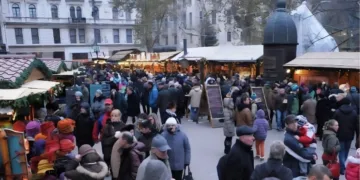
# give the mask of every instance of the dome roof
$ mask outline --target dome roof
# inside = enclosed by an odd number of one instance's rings
[[[293,21],[291,16],[286,10],[286,1],[284,0],[278,0],[277,5],[277,9],[271,15],[268,19],[264,31],[264,39],[263,43],[264,45],[275,44],[293,44],[293,45],[297,44],[297,30],[294,21]]]

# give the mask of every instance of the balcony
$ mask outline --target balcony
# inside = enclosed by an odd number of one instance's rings
[[[7,17],[5,23],[8,24],[59,24],[88,24],[93,25],[91,24],[96,24],[103,25],[101,24],[108,25],[136,25],[135,20],[119,19],[98,19],[94,20],[93,18],[44,18],[40,17],[36,18],[24,17]]]

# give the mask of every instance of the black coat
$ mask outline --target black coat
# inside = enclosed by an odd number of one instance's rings
[[[75,124],[76,129],[74,134],[75,134],[76,139],[76,143],[78,147],[81,147],[81,145],[86,144],[90,144],[88,145],[93,146],[94,144],[94,142],[92,138],[92,133],[94,124],[94,120],[91,118],[89,113],[85,114],[79,114],[75,121],[76,125]]]
[[[355,111],[350,105],[343,104],[338,110],[337,109],[334,115],[334,119],[338,121],[339,125],[339,128],[337,134],[339,141],[349,141],[353,140],[354,136],[354,132],[356,133],[356,137],[359,137],[359,122],[358,117]]]
[[[140,100],[138,95],[134,93],[131,93],[133,94],[128,95],[127,104],[127,114],[125,115],[130,116],[138,116],[140,113],[140,105],[139,107]]]
[[[319,124],[323,124],[330,119],[331,115],[330,102],[329,100],[325,98],[326,99],[321,99],[317,102],[316,107],[316,113],[315,113],[318,125]]]
[[[123,94],[119,92],[115,92],[115,94],[111,93],[111,98],[113,102],[114,109],[118,109],[120,110],[122,114],[126,114],[127,108],[127,103],[125,99],[124,94]]]
[[[175,102],[176,105],[178,101],[178,90],[176,88],[172,87],[167,90],[170,92],[170,98],[169,102]]]
[[[114,137],[116,131],[121,131],[125,126],[125,125],[122,121],[116,122],[114,122],[108,121],[104,128],[103,127],[103,132],[101,140],[103,155],[104,153],[104,161],[108,163],[110,160],[111,156],[112,148],[117,139],[117,138]]]
[[[244,144],[240,140],[236,140],[236,142],[231,149],[226,162],[225,161],[224,173],[222,173],[222,177],[223,176],[220,180],[249,180],[254,170],[254,163],[252,147]]]
[[[281,180],[292,180],[293,178],[292,171],[288,168],[282,165],[282,161],[281,160],[273,159],[268,159],[268,161],[262,164],[256,166],[251,176],[250,180],[262,180],[268,177],[273,177],[277,178]]]
[[[170,94],[169,90],[165,89],[162,89],[161,91],[160,89],[157,100],[157,104],[160,110],[160,111],[164,112],[167,108],[168,105],[170,101]]]

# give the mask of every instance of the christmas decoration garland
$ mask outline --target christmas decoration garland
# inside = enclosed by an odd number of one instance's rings
[[[50,79],[52,75],[52,73],[50,69],[40,60],[36,59],[35,58],[28,67],[21,72],[20,76],[16,78],[15,82],[10,81],[6,80],[0,80],[0,89],[13,89],[20,88],[29,77],[34,68],[38,69],[41,72],[45,75],[46,79]]]

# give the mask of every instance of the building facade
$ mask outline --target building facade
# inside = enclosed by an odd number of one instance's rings
[[[243,45],[241,38],[241,29],[235,27],[235,22],[232,15],[230,13],[230,4],[226,3],[228,1],[226,0],[175,0],[171,11],[168,16],[164,21],[164,29],[157,44],[161,46],[176,46],[178,50],[183,48],[182,40],[187,38],[187,47],[197,47],[204,46],[204,36],[206,36],[206,31],[211,25],[216,35],[218,45],[223,45],[227,44],[234,45]]]
[[[97,56],[108,56],[117,50],[140,47],[135,43],[133,28],[135,24],[136,12],[127,12],[118,8],[114,8],[111,0],[95,0],[95,10],[93,15],[93,6],[91,0],[6,0],[1,2],[2,20],[1,33],[3,34],[1,41],[7,45],[7,51],[11,53],[36,53],[38,57],[47,58],[59,58],[67,60],[80,59],[89,59],[95,56],[95,51],[98,51]]]

